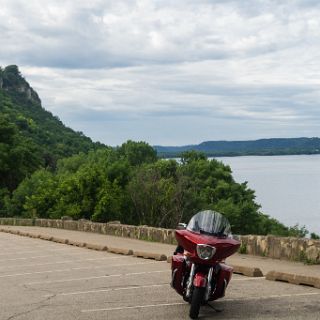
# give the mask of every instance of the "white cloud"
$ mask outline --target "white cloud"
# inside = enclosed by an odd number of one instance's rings
[[[320,8],[315,1],[199,1],[127,1],[123,0],[105,1],[42,1],[0,0],[0,65],[18,64],[26,77],[39,93],[45,106],[70,126],[106,143],[116,144],[130,138],[142,139],[159,144],[187,144],[209,139],[245,139],[276,136],[320,135],[318,103],[320,75],[319,55],[320,49]]]

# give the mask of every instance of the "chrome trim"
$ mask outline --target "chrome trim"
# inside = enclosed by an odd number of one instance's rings
[[[191,269],[189,277],[187,284],[186,297],[189,298],[191,294],[191,290],[193,283],[194,276],[195,272],[195,265],[196,264],[192,263]]]
[[[211,284],[213,271],[213,267],[212,266],[209,270],[207,280],[207,284],[205,297],[205,301],[208,301],[209,299],[209,298],[211,291]]]
[[[197,244],[196,250],[197,252],[198,257],[203,260],[209,260],[215,255],[216,251],[216,247],[205,244]],[[211,257],[205,258],[205,259],[200,257],[199,252],[199,248],[201,247],[208,247],[212,249],[212,253]]]

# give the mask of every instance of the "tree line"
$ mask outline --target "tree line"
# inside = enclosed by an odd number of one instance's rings
[[[230,167],[216,160],[208,160],[204,154],[195,152],[185,152],[179,161],[158,159],[155,150],[145,142],[137,142],[129,141],[117,148],[105,148],[59,160],[55,170],[43,168],[34,172],[31,176],[22,181],[11,197],[7,197],[5,201],[5,211],[7,216],[20,216],[30,218],[60,218],[67,215],[75,219],[86,219],[99,222],[106,222],[112,220],[119,220],[123,223],[129,224],[173,228],[181,221],[188,222],[192,215],[201,210],[208,209],[216,210],[225,214],[230,221],[234,234],[270,234],[286,236],[305,236],[306,229],[297,227],[288,228],[276,220],[260,212],[260,207],[255,201],[254,191],[248,188],[247,183],[238,183],[234,181]]]

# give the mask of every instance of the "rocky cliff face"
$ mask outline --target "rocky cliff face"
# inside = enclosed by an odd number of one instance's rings
[[[12,92],[22,96],[28,100],[32,101],[34,103],[41,105],[41,101],[38,95],[32,88],[29,84],[22,76],[17,66],[15,65],[11,65],[2,69],[0,66],[0,89]]]

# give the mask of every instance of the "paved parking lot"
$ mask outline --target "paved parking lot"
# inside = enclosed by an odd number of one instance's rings
[[[7,320],[42,319],[154,319],[188,319],[189,306],[170,287],[170,266],[165,262],[159,262],[101,252],[35,239],[0,232],[0,319]],[[320,319],[320,290],[309,287],[291,285],[286,283],[268,281],[262,278],[251,278],[234,275],[225,298],[214,303],[215,307],[224,310],[218,313],[208,307],[202,307],[200,319]]]

